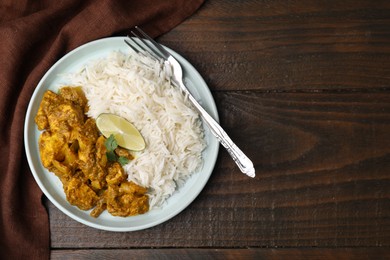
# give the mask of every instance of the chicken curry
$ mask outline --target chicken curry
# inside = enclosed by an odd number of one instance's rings
[[[66,197],[69,203],[83,210],[91,210],[90,216],[97,217],[106,209],[111,215],[124,217],[146,213],[149,209],[149,203],[145,188],[127,180],[127,175],[119,163],[108,161],[106,154],[105,137],[99,133],[94,120],[85,115],[88,109],[87,100],[81,88],[64,86],[60,89],[58,94],[51,91],[45,92],[35,119],[38,129],[43,131],[39,139],[39,146],[40,156],[43,166],[53,173],[61,180]],[[132,160],[132,155],[128,150],[118,147],[115,152]]]

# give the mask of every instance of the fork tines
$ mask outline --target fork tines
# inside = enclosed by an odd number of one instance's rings
[[[158,60],[162,60],[160,59],[166,60],[168,59],[170,55],[160,44],[155,41],[141,29],[137,26],[134,27],[136,31],[131,30],[131,34],[137,38],[135,38],[128,35],[129,36],[127,36],[129,40],[125,39],[126,44],[130,47],[136,52],[140,52],[144,54],[148,54],[152,56],[154,58]]]

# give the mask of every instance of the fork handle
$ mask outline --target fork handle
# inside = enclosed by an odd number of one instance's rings
[[[231,139],[221,126],[210,116],[192,95],[189,91],[186,91],[189,99],[198,111],[206,123],[209,127],[211,131],[216,137],[219,141],[226,149],[232,158],[238,166],[243,173],[251,177],[255,177],[255,170],[252,162]]]

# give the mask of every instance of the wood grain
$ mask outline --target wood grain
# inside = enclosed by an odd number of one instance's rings
[[[296,90],[388,88],[390,69],[390,1],[375,1],[375,4],[367,1],[256,1],[214,0],[206,2],[196,15],[159,39],[163,43],[179,52],[192,62],[205,78],[212,90]]]
[[[299,249],[255,249],[252,248],[248,249],[148,249],[98,250],[54,250],[51,255],[51,259],[69,259],[73,260],[84,259],[168,259],[178,259],[182,260],[191,259],[222,259],[226,260],[251,259],[314,259],[324,260],[329,259],[375,259],[377,260],[386,259],[390,252],[388,249],[365,248],[327,249],[317,249],[311,248]]]
[[[175,50],[191,62],[204,78],[212,91],[218,108],[221,124],[247,155],[254,161],[257,175],[253,180],[241,174],[227,153],[222,148],[212,175],[204,190],[190,206],[171,220],[150,229],[135,232],[117,233],[98,230],[80,224],[66,216],[46,200],[50,218],[52,259],[103,258],[154,258],[159,257],[184,259],[189,258],[248,258],[283,259],[287,258],[342,259],[383,259],[389,255],[390,237],[390,1],[367,1],[359,0],[325,1],[211,0],[206,2],[197,13],[168,33],[157,40]]]

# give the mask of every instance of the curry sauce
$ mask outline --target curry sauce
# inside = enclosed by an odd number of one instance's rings
[[[58,94],[51,91],[45,92],[35,119],[38,129],[43,131],[39,139],[39,146],[40,156],[43,166],[53,173],[61,180],[66,197],[69,203],[83,210],[92,210],[90,215],[97,218],[105,209],[112,215],[125,217],[144,213],[149,210],[149,201],[145,188],[127,180],[127,176],[119,162],[110,162],[106,157],[105,137],[99,133],[94,119],[89,118],[85,115],[88,110],[88,103],[83,91],[80,87],[71,87],[65,86],[60,89]],[[134,159],[127,149],[117,148],[115,152],[129,159]]]

